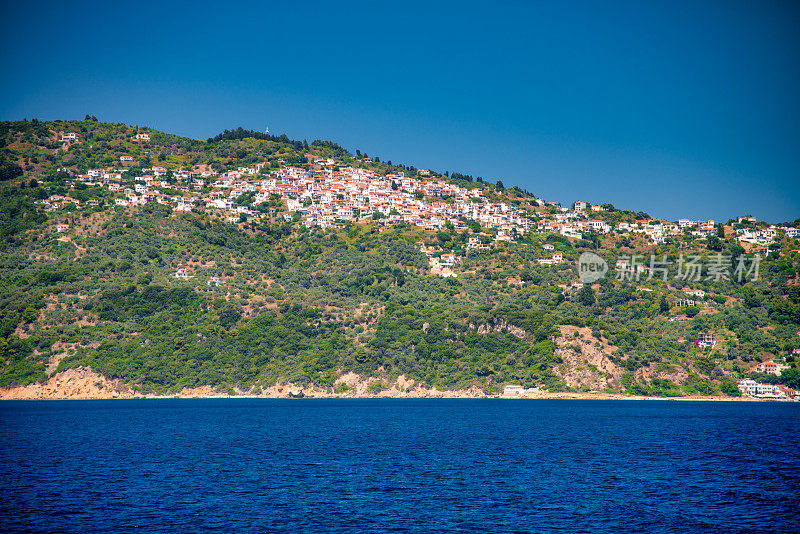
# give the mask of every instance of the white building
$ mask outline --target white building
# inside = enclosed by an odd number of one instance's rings
[[[771,360],[766,362],[763,362],[757,366],[758,371],[762,373],[769,374],[773,374],[777,376],[780,376],[783,370],[790,368],[788,365],[777,363]]]
[[[582,233],[579,232],[574,228],[570,226],[565,226],[560,230],[561,235],[569,238],[582,239]]]
[[[741,393],[746,396],[764,399],[786,400],[795,396],[796,392],[790,388],[780,385],[766,384],[758,383],[751,379],[743,379],[736,385]]]

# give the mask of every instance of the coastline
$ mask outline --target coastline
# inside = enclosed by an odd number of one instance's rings
[[[552,400],[605,400],[739,402],[769,402],[774,400],[745,397],[701,396],[664,397],[634,396],[617,393],[591,392],[539,392],[510,396],[500,394],[488,395],[476,387],[464,390],[441,390],[416,386],[412,380],[407,380],[402,376],[390,387],[376,392],[368,387],[378,379],[363,379],[351,373],[343,376],[336,383],[347,386],[347,390],[337,392],[310,386],[304,387],[292,384],[277,384],[263,390],[259,393],[236,391],[232,394],[209,386],[186,388],[176,393],[164,395],[142,393],[117,380],[109,379],[88,368],[73,368],[53,375],[46,383],[0,388],[0,400],[99,400],[122,399],[190,399],[213,398],[272,399],[377,399],[383,398],[400,399],[420,399],[424,398],[455,399]]]

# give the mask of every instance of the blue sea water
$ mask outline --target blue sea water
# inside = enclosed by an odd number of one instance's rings
[[[490,532],[796,532],[800,530],[800,404],[776,403],[541,400],[333,400],[149,400],[0,402],[0,530],[7,532]]]

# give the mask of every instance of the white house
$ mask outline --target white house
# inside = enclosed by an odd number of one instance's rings
[[[796,238],[800,237],[800,229],[791,227],[786,227],[782,229],[785,231],[787,237],[792,238]]]
[[[560,231],[561,235],[569,238],[582,239],[582,234],[574,228],[570,226],[565,226]]]
[[[587,222],[593,231],[594,230],[602,233],[606,233],[610,231],[610,225],[603,221],[597,220],[591,220]]]
[[[777,363],[771,360],[769,361],[763,362],[757,366],[758,371],[762,373],[769,374],[773,374],[777,376],[780,376],[783,370],[790,368],[788,365]]]
[[[696,347],[701,348],[709,347],[713,347],[716,343],[713,332],[700,332],[697,339],[695,343]]]
[[[468,239],[467,249],[490,250],[491,246],[488,244],[483,244],[479,237],[475,236]]]

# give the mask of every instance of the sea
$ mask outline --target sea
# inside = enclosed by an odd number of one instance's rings
[[[656,401],[445,399],[145,399],[102,401],[13,401],[0,403],[0,532],[174,533],[228,532],[235,533],[443,532],[644,533],[800,532],[800,403]]]

